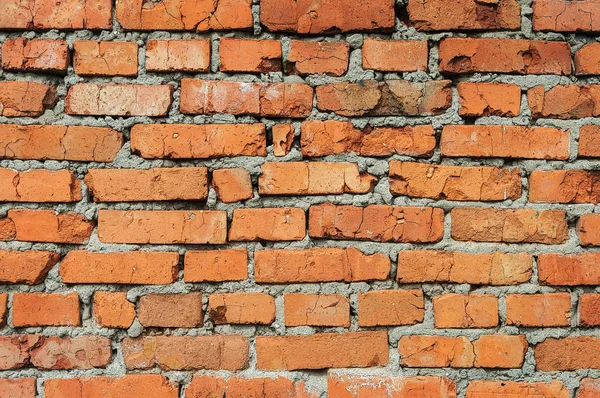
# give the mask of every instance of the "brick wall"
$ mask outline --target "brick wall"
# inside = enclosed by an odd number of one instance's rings
[[[600,162],[600,7],[600,0],[76,0],[0,0],[0,398],[242,398],[384,398],[600,398]]]

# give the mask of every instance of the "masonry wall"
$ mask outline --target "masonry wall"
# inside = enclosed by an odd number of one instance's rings
[[[215,0],[0,0],[0,398],[159,398],[384,397],[407,398],[600,398],[600,214],[600,82],[600,0]]]

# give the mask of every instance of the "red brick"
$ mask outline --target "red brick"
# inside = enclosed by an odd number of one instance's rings
[[[325,326],[350,327],[350,303],[347,297],[337,294],[313,294],[291,293],[284,295],[284,303],[285,325],[289,327],[296,326]]]
[[[517,200],[521,195],[521,173],[519,169],[507,169],[492,167],[474,167],[452,166],[404,162],[392,160],[389,164],[389,176],[390,190],[392,194],[420,198],[429,198],[439,200],[477,201],[499,201],[508,199]]]
[[[214,170],[212,173],[212,185],[216,192],[219,200],[225,203],[232,203],[253,198],[253,188],[250,174],[246,169],[240,168],[235,168],[233,169],[224,169]]]
[[[310,2],[306,1],[284,0],[262,0],[260,10],[260,21],[269,31],[286,32],[296,32],[302,34],[329,34],[337,32],[362,31],[389,31],[394,27],[395,19],[394,4],[393,0],[374,0],[367,2],[355,0],[318,0]]]
[[[498,308],[498,298],[489,294],[446,294],[434,297],[433,302],[434,319],[436,328],[487,328],[496,327],[499,321]]]
[[[588,294],[581,294],[579,297],[579,325],[582,326],[594,327],[595,326],[600,326],[600,294],[586,293]]]
[[[532,274],[532,265],[533,259],[531,255],[526,253],[512,254],[498,252],[486,254],[477,254],[454,252],[418,250],[408,250],[398,252],[397,280],[401,283],[466,283],[476,285],[513,285],[529,281]]]
[[[536,41],[518,39],[472,38],[449,38],[442,41],[439,48],[440,68],[441,73],[457,74],[483,72],[525,74],[548,74],[571,75],[571,60],[570,45],[564,42]]]
[[[79,83],[70,87],[65,102],[65,113],[72,115],[121,116],[148,116],[153,117],[166,116],[170,108],[174,89],[172,85],[152,85]]]
[[[27,81],[2,81],[0,84],[0,116],[11,117],[35,117],[43,115],[46,109],[52,109],[58,100],[56,87],[37,82]]]
[[[269,325],[275,320],[275,302],[273,297],[264,293],[232,293],[228,294],[210,294],[209,299],[208,310],[210,318],[214,324],[260,324]]]
[[[450,106],[452,98],[451,87],[451,82],[447,80],[431,81],[423,83],[400,80],[389,80],[382,82],[368,80],[358,83],[339,82],[323,85],[316,87],[317,106],[319,110],[338,114],[344,116],[377,116],[398,115],[415,116],[436,115],[444,113]]]
[[[331,195],[347,193],[358,194],[365,194],[371,192],[377,183],[377,178],[365,172],[360,172],[357,163],[338,162],[334,163],[324,162],[266,162],[261,167],[262,173],[259,179],[258,191],[261,196],[272,195]]]
[[[570,326],[569,320],[571,316],[571,297],[569,293],[551,293],[547,294],[509,294],[506,298],[506,324],[527,327],[549,327]]]
[[[12,378],[0,379],[0,390],[5,397],[10,398],[34,398],[37,396],[36,389],[36,379],[29,377],[27,378]]]
[[[381,366],[389,363],[387,331],[373,331],[371,332],[325,333],[303,336],[256,336],[257,368],[263,370],[291,370]]]
[[[187,167],[185,168],[155,168],[146,170],[126,169],[89,169],[84,180],[95,202],[159,201],[174,200],[206,200],[208,196],[208,171],[206,167]]]
[[[430,398],[456,398],[456,385],[452,380],[444,377],[428,376],[382,376],[372,375],[350,374],[329,373],[328,378],[328,392],[330,397],[341,398],[356,398],[379,397],[402,398],[416,398],[420,396]]]
[[[522,243],[558,244],[566,242],[568,238],[568,228],[565,210],[505,209],[483,208],[456,208],[451,211],[452,238],[459,241]]]
[[[54,210],[41,210],[9,209],[7,219],[13,224],[15,232],[14,239],[19,241],[42,242],[61,243],[82,244],[86,242],[90,236],[94,227],[94,223],[85,219],[85,217],[77,213],[62,213],[56,214]]]
[[[317,157],[354,152],[359,155],[378,157],[387,157],[395,154],[418,157],[429,157],[433,154],[436,144],[435,132],[432,126],[378,127],[361,130],[354,128],[352,123],[332,120],[324,121],[310,120],[302,123],[301,144],[302,155],[309,157]]]
[[[585,378],[581,380],[580,386],[577,390],[576,398],[593,398],[597,397],[600,393],[600,380],[596,379],[589,378]]]
[[[244,378],[232,377],[225,379],[215,376],[194,375],[191,382],[185,389],[185,397],[190,398],[231,397],[246,397],[261,398],[282,397],[305,398],[318,398],[318,392],[306,388],[304,381],[293,381],[284,377],[270,378],[254,378],[248,379]]]
[[[294,138],[295,134],[295,130],[293,125],[289,124],[277,124],[272,127],[273,155],[277,157],[282,157],[287,155],[290,151],[293,145]]]
[[[568,85],[558,85],[546,90],[544,86],[536,86],[528,90],[527,96],[531,113],[533,118],[544,118],[575,119],[587,117],[596,117],[600,115],[600,85],[579,85],[572,84]]]
[[[75,202],[81,200],[81,186],[80,182],[71,171],[65,170],[52,171],[48,170],[40,169],[25,171],[19,171],[0,168],[0,202]]]
[[[579,135],[579,150],[578,157],[600,157],[600,126],[590,125],[585,125],[580,128]]]
[[[141,210],[128,211],[114,210],[100,210],[98,214],[98,236],[101,242],[108,243],[159,244],[222,244],[226,242],[227,226],[227,215],[225,211],[216,211],[206,210],[202,211],[182,210],[163,211]]]
[[[600,179],[600,173],[590,171],[578,170],[556,170],[546,171],[536,170],[531,172],[529,179],[529,201],[534,202],[573,203],[600,203],[600,189],[594,186]]]
[[[600,215],[596,214],[583,214],[579,219],[577,226],[577,230],[580,240],[582,246],[596,246],[600,245]]]
[[[521,95],[521,88],[513,84],[487,83],[480,83],[462,82],[457,85],[460,101],[460,115],[466,117],[493,116],[498,116],[513,117],[519,115],[520,111]]]
[[[428,31],[463,30],[467,31],[488,30],[514,30],[519,29],[521,25],[520,4],[515,0],[488,1],[466,0],[460,0],[449,2],[442,0],[435,0],[423,2],[416,0],[409,0],[407,8],[411,23],[417,30]]]
[[[251,208],[246,209],[235,209],[233,213],[233,217],[229,233],[229,241],[259,241],[263,240],[272,241],[296,241],[304,239],[306,232],[306,218],[304,210],[297,208]]]
[[[312,41],[290,40],[290,50],[288,55],[286,69],[289,74],[307,75],[314,74],[326,74],[332,76],[341,76],[347,72],[349,63],[349,57],[350,47],[348,43],[344,42],[316,42]]]
[[[351,282],[373,280],[385,280],[390,274],[390,259],[382,254],[365,255],[356,248],[349,247],[345,249],[337,248],[320,248],[301,250],[260,250],[254,252],[254,262],[255,280],[259,283],[281,283],[326,282],[340,281]]]
[[[6,321],[8,310],[8,306],[7,308],[8,302],[8,294],[6,293],[0,293],[0,327],[4,327],[6,325]]]
[[[154,159],[159,158],[182,159],[204,159],[237,156],[267,156],[265,124],[259,123],[253,124],[207,124],[203,125],[143,124],[134,125],[131,130],[131,149],[133,153],[145,158]]]
[[[187,251],[185,255],[184,266],[184,280],[189,283],[194,282],[218,282],[240,280],[244,280],[248,278],[248,254],[246,249],[238,250],[224,250],[202,251]]]
[[[145,65],[146,71],[161,72],[208,72],[210,66],[211,46],[210,39],[193,39],[191,40],[148,40],[146,44],[146,58]]]
[[[394,242],[413,243],[436,242],[442,239],[444,228],[444,211],[439,208],[395,207],[384,205],[372,205],[365,207],[343,206],[336,206],[330,203],[311,206],[309,213],[309,235],[313,238],[321,238],[351,240],[366,240],[382,242]]]
[[[543,127],[501,126],[469,125],[450,125],[444,127],[441,138],[441,148],[442,156],[455,157],[491,157],[568,160],[569,156],[569,131]]]
[[[125,365],[128,370],[139,369],[148,369],[158,366],[164,370],[198,370],[203,369],[236,371],[244,369],[248,366],[248,358],[249,344],[247,338],[239,335],[212,335],[210,336],[155,336],[141,337],[136,339],[124,338],[121,344]]]
[[[556,380],[549,382],[522,382],[510,381],[474,380],[469,383],[466,393],[466,398],[483,398],[487,397],[508,398],[516,397],[529,398],[545,397],[546,398],[570,398],[570,392],[561,381]]]
[[[98,324],[104,327],[117,328],[129,328],[132,324],[136,316],[135,305],[127,300],[127,293],[123,292],[108,292],[98,291],[94,293],[93,306],[93,313]]]
[[[252,0],[232,0],[220,2],[189,0],[165,0],[155,3],[145,3],[141,0],[120,0],[116,5],[116,19],[124,30],[136,30],[153,31],[157,30],[176,31],[194,31],[199,32],[240,29],[247,30],[251,29],[253,25],[252,8],[251,10]]]
[[[112,0],[65,0],[58,3],[44,0],[35,0],[25,3],[20,0],[3,0],[3,12],[0,16],[0,29],[37,30],[60,29],[87,29],[91,30],[108,29],[112,27]]]
[[[420,70],[427,71],[428,59],[428,45],[427,41],[406,40],[384,40],[373,38],[366,38],[362,47],[362,65],[363,69],[370,69],[378,71],[401,72],[408,72]]]
[[[95,335],[83,335],[76,337],[42,337],[39,346],[31,347],[31,365],[42,370],[60,370],[81,369],[104,368],[111,362],[112,355],[111,342],[109,338]]]
[[[74,49],[73,66],[76,74],[84,76],[137,76],[138,72],[138,45],[134,42],[113,42],[103,41],[85,40],[83,41],[76,41],[72,44]]]
[[[101,396],[120,397],[128,396],[133,398],[146,396],[151,392],[153,398],[179,398],[179,386],[161,375],[155,374],[129,374],[121,377],[108,377],[104,376],[62,379],[48,379],[44,384],[45,398],[92,398]]]
[[[574,55],[575,75],[591,75],[600,74],[600,43],[594,42],[583,45]]]
[[[161,327],[186,328],[201,327],[203,323],[202,298],[202,293],[189,293],[187,294],[146,294],[139,299],[138,306],[138,318],[141,324],[145,327]]]
[[[578,32],[599,32],[600,28],[599,17],[600,17],[599,0],[581,0],[577,1],[555,0],[536,0],[533,4],[533,29],[536,31]]]
[[[29,125],[25,126],[17,125],[1,125],[0,130],[0,157],[8,159],[35,160],[62,160],[104,162],[112,162],[123,145],[123,134],[109,128],[95,127],[73,126]]]
[[[64,283],[123,284],[139,284],[160,285],[173,283],[177,279],[179,255],[176,253],[154,252],[95,253],[84,251],[69,251],[60,264],[60,275]]]
[[[0,336],[0,349],[2,353],[2,357],[0,359],[0,370],[6,370],[19,369],[29,365],[31,356],[30,352],[33,348],[42,342],[40,336],[21,334],[23,335],[6,335]]]
[[[249,72],[262,73],[277,72],[282,70],[282,52],[280,40],[261,40],[249,39],[221,38],[219,46],[220,68],[221,72]]]
[[[556,371],[571,371],[581,369],[600,369],[600,338],[588,336],[582,336],[580,337],[548,338],[534,347],[534,355],[536,363],[536,369],[543,372]]]
[[[15,293],[13,296],[13,323],[14,327],[51,326],[80,326],[81,322],[79,296],[75,293],[70,293],[65,295],[59,294],[25,293]]]
[[[40,39],[11,38],[6,40],[2,46],[2,66],[4,70],[30,72],[35,72],[66,73],[69,63],[69,51],[67,43],[62,40]]]
[[[411,325],[423,322],[424,314],[424,305],[423,291],[416,289],[414,290],[390,290],[372,291],[358,294],[358,321],[360,327],[382,326]]]
[[[542,285],[561,286],[594,285],[600,284],[600,269],[598,269],[597,264],[600,259],[600,253],[584,253],[573,255],[547,254],[539,254],[538,260],[539,283]]]
[[[309,85],[298,83],[251,83],[227,81],[202,80],[186,78],[181,80],[181,98],[180,111],[185,114],[210,114],[221,113],[237,115],[244,115],[291,118],[303,118],[308,116],[312,113],[313,89]]]
[[[33,285],[41,283],[45,278],[50,269],[60,260],[60,254],[46,251],[25,250],[27,251],[12,251],[0,250],[0,283],[23,284]]]

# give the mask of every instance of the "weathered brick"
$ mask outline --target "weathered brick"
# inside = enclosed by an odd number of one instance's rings
[[[212,173],[212,186],[216,192],[218,199],[225,203],[232,203],[253,198],[253,188],[250,174],[246,169],[240,168],[235,168],[233,169],[224,169],[214,170]]]
[[[60,275],[64,283],[121,284],[140,284],[159,285],[172,283],[177,279],[179,255],[176,253],[154,252],[95,253],[84,251],[69,251],[60,264]]]
[[[95,127],[73,126],[31,125],[24,126],[9,124],[0,125],[0,158],[27,160],[60,160],[106,162],[112,162],[123,145],[123,134],[109,128]]]
[[[568,238],[568,228],[565,210],[506,209],[484,208],[456,208],[451,211],[452,232],[452,238],[461,241],[492,242],[557,244],[564,243]]]
[[[6,324],[8,309],[7,304],[8,306],[8,297],[9,297],[7,293],[3,293],[1,294],[0,295],[0,327],[4,327]]]
[[[277,124],[272,127],[273,155],[277,157],[282,157],[287,155],[290,151],[293,145],[294,138],[295,134],[295,129],[293,125],[289,124]]]
[[[225,211],[216,211],[206,210],[202,211],[182,210],[163,211],[141,210],[128,211],[114,210],[100,210],[98,216],[98,238],[105,243],[170,244],[222,244],[226,242],[227,228],[227,215]]]
[[[583,214],[579,219],[577,226],[577,230],[580,240],[582,246],[596,246],[600,245],[600,215],[596,214]]]
[[[302,122],[301,129],[301,149],[304,156],[311,157],[317,157],[354,152],[358,155],[380,157],[387,157],[395,154],[418,157],[429,157],[433,154],[436,144],[435,131],[431,126],[381,127],[369,128],[362,130],[354,128],[352,123],[332,120],[324,121],[310,120]]]
[[[539,118],[575,119],[587,117],[596,117],[600,115],[600,85],[582,85],[570,84],[568,85],[558,85],[546,90],[544,86],[536,86],[528,90],[527,96],[532,117]]]
[[[498,298],[489,294],[446,294],[434,297],[433,302],[434,319],[436,328],[487,328],[496,327],[499,321],[498,308]]]
[[[209,299],[208,310],[209,316],[213,323],[218,324],[260,324],[269,325],[275,320],[275,301],[273,297],[264,293],[230,293],[228,294],[210,294]]]
[[[131,130],[131,150],[142,157],[152,159],[160,158],[183,159],[203,159],[236,156],[266,156],[266,138],[265,125],[261,123],[253,124],[217,124],[195,125],[159,124],[135,124]]]
[[[229,233],[229,241],[258,241],[262,240],[273,241],[295,241],[302,240],[306,234],[306,216],[304,210],[297,208],[251,208],[246,209],[235,209],[233,213],[233,217]]]
[[[578,157],[600,157],[600,126],[590,125],[585,125],[580,128],[579,134]]]
[[[380,397],[407,398],[415,397],[414,393],[429,398],[456,398],[456,385],[451,379],[443,377],[429,376],[386,376],[330,373],[328,375],[328,392],[330,397],[343,398]]]
[[[439,48],[440,66],[441,73],[457,74],[483,72],[525,74],[548,74],[571,75],[571,60],[570,45],[564,42],[536,41],[519,39],[473,38],[449,38],[442,41]]]
[[[101,336],[91,335],[83,335],[76,337],[42,337],[36,346],[31,346],[30,357],[31,365],[42,370],[60,370],[81,369],[104,368],[111,362],[112,356],[111,342],[109,338]]]
[[[581,380],[580,386],[577,390],[576,398],[593,398],[597,397],[600,392],[600,380],[596,379],[589,378],[585,378]]]
[[[592,42],[585,45],[578,50],[577,51],[574,56],[575,74],[578,75],[594,75],[600,73],[600,43]]]
[[[440,143],[442,155],[452,157],[491,157],[568,160],[569,156],[569,131],[542,127],[503,126],[467,125],[447,125],[443,130]]]
[[[13,239],[21,241],[61,243],[81,244],[87,241],[91,234],[94,227],[94,223],[85,219],[85,217],[77,213],[62,213],[56,214],[54,210],[42,210],[10,209],[6,219],[12,223],[15,233]]]
[[[420,70],[427,71],[428,59],[428,45],[427,41],[406,40],[384,40],[373,38],[368,38],[364,40],[362,48],[362,63],[363,69],[370,69],[378,71],[403,72],[408,72]]]
[[[350,327],[350,302],[347,298],[339,294],[313,294],[291,293],[284,295],[284,305],[285,325],[289,327],[296,326],[315,326]]]
[[[0,116],[11,117],[37,117],[43,115],[46,109],[53,108],[57,102],[58,98],[55,86],[48,85],[41,83],[30,81],[2,81],[0,84]]]
[[[600,369],[600,338],[589,336],[579,336],[581,337],[548,338],[534,347],[534,355],[536,363],[536,369],[543,372],[554,371],[570,371],[580,369]]]
[[[184,264],[184,280],[189,283],[194,282],[218,282],[238,280],[244,280],[248,278],[248,254],[246,249],[233,250],[191,251],[187,251],[185,255]]]
[[[250,72],[261,73],[278,72],[282,70],[282,52],[280,40],[263,40],[249,39],[221,38],[219,44],[220,70],[223,72]]]
[[[181,100],[180,109],[183,114],[208,114],[223,113],[237,115],[244,115],[291,118],[303,118],[309,116],[312,110],[313,96],[313,89],[308,85],[300,83],[251,83],[228,81],[202,80],[185,78],[181,82]]]
[[[146,71],[159,72],[209,72],[211,48],[210,39],[191,39],[189,40],[148,40],[146,44],[146,60],[145,65]]]
[[[410,22],[417,30],[430,31],[461,30],[469,31],[486,30],[512,30],[519,29],[521,25],[521,15],[520,4],[515,0],[484,1],[472,0],[460,0],[449,2],[442,0],[436,0],[423,2],[418,0],[409,0],[407,10],[410,18]]]
[[[149,369],[157,366],[164,370],[198,370],[203,369],[236,371],[244,369],[248,366],[248,358],[249,344],[247,338],[239,335],[213,335],[209,336],[154,336],[142,337],[134,339],[128,338],[123,339],[121,346],[126,368],[130,370],[137,369]]]
[[[0,390],[5,397],[10,398],[34,398],[37,396],[36,387],[36,379],[29,377],[25,377],[23,378],[12,378],[0,379]]]
[[[15,293],[13,296],[13,317],[12,319],[14,327],[53,326],[79,326],[81,323],[79,297],[76,293],[70,293],[65,295],[59,294],[25,293]]]
[[[350,247],[345,249],[337,248],[320,248],[301,250],[260,250],[254,252],[255,270],[254,278],[259,283],[283,283],[324,282],[343,281],[350,282],[374,280],[385,280],[390,274],[390,259],[382,254],[365,255],[356,248]]]
[[[221,2],[214,2],[210,0],[163,0],[159,2],[145,3],[141,0],[120,0],[116,5],[116,19],[124,30],[135,30],[152,31],[156,30],[177,31],[194,31],[199,32],[229,30],[250,30],[253,25],[252,8],[252,0],[232,0]]]
[[[126,169],[89,169],[84,180],[95,202],[159,201],[172,200],[206,200],[208,196],[208,169],[204,167],[187,167],[185,168],[155,168],[146,170]]]
[[[306,387],[303,381],[294,381],[280,376],[276,378],[247,378],[232,377],[225,379],[215,376],[195,375],[192,380],[185,390],[186,398],[228,397],[248,397],[259,398],[282,397],[305,398],[318,398],[319,394],[315,391]]]
[[[369,80],[357,83],[340,82],[317,86],[316,90],[317,106],[319,110],[332,112],[344,116],[375,116],[398,115],[414,116],[423,115],[436,115],[444,113],[450,106],[452,97],[451,88],[451,82],[447,80],[431,81],[423,83],[400,80],[389,80],[382,82]]]
[[[60,257],[58,253],[43,251],[30,250],[24,251],[12,251],[0,250],[0,283],[23,284],[33,285],[41,283],[45,278],[50,269],[59,261]]]
[[[22,335],[6,335],[0,336],[0,349],[2,352],[2,356],[0,359],[0,370],[20,369],[30,364],[30,353],[33,347],[41,343],[41,336],[21,334]]]
[[[136,316],[135,305],[127,300],[127,293],[123,292],[110,292],[98,291],[94,293],[93,304],[93,313],[98,324],[104,327],[117,328],[129,328],[132,324]]]
[[[521,195],[521,173],[519,169],[507,169],[492,167],[474,167],[452,166],[404,162],[390,160],[389,176],[390,190],[392,194],[420,198],[429,198],[439,200],[477,201],[499,201],[508,199],[517,200]]]
[[[600,253],[584,253],[573,255],[547,254],[539,254],[538,260],[539,283],[542,285],[561,286],[594,285],[600,284],[600,269],[598,269],[597,264],[600,259]]]
[[[170,108],[174,89],[172,85],[167,84],[163,85],[112,84],[79,83],[70,87],[65,102],[65,113],[73,115],[118,116],[148,116],[153,117],[166,116]]]
[[[511,117],[516,116],[520,113],[521,93],[521,88],[517,85],[512,84],[490,83],[481,83],[461,82],[457,86],[461,106],[459,112],[461,116],[468,117],[493,116],[500,116]]]
[[[74,49],[73,66],[76,74],[84,76],[137,76],[138,72],[138,45],[134,42],[116,42],[104,41],[84,40],[82,41],[76,41],[72,44]]]
[[[395,19],[394,4],[393,0],[374,0],[367,2],[363,2],[356,0],[322,0],[298,2],[294,0],[262,0],[260,10],[260,21],[269,31],[284,32],[296,32],[300,34],[312,34],[357,31],[389,31],[394,27]]]
[[[105,395],[105,396],[118,397],[126,396],[133,397],[142,397],[147,395],[151,392],[153,398],[179,398],[179,390],[178,385],[170,381],[162,375],[154,374],[130,374],[120,377],[108,377],[104,376],[96,377],[89,377],[62,379],[48,379],[44,384],[45,398],[90,398]]]
[[[533,4],[533,29],[536,31],[578,32],[600,32],[600,10],[598,7],[600,3],[598,0],[581,0],[577,1],[557,0],[536,0]]]
[[[377,182],[377,178],[365,172],[360,172],[357,163],[339,162],[335,163],[323,162],[266,162],[261,167],[262,174],[259,179],[259,195],[330,195],[347,193],[358,194],[365,194],[372,191]]]
[[[311,206],[309,212],[309,235],[313,238],[364,240],[387,242],[419,243],[428,242],[436,242],[442,239],[444,228],[444,211],[439,208],[396,207],[385,205],[370,205],[366,207],[338,206],[328,203],[324,204]]]
[[[374,331],[370,332],[324,333],[305,336],[256,336],[257,369],[265,370],[289,370],[357,367],[368,367],[386,365],[389,361],[387,331]]]
[[[570,326],[569,320],[571,315],[571,297],[569,293],[550,293],[546,294],[509,294],[506,298],[506,324],[527,327],[549,327]]]
[[[466,398],[483,398],[487,397],[508,398],[514,397],[529,398],[545,397],[546,398],[570,398],[570,392],[561,381],[556,380],[549,382],[528,382],[506,381],[480,380],[474,380],[468,383],[466,394]]]
[[[186,328],[201,327],[203,323],[202,298],[202,293],[188,293],[186,294],[146,294],[139,299],[138,306],[138,318],[141,324],[145,327],[161,327]]]
[[[48,170],[40,169],[25,171],[19,171],[0,168],[0,202],[75,202],[81,200],[81,186],[80,182],[71,171],[65,170],[52,171]]]
[[[2,46],[2,69],[13,71],[36,72],[66,73],[69,63],[69,51],[67,43],[63,40],[39,39],[12,38],[6,40]]]
[[[595,326],[600,326],[600,294],[587,293],[579,295],[579,325],[582,326],[594,327]]]
[[[600,173],[591,171],[577,170],[552,170],[548,171],[536,170],[531,172],[529,179],[529,201],[534,202],[573,203],[600,203],[600,187],[595,187],[600,179]]]
[[[358,294],[358,321],[360,327],[382,326],[411,325],[423,322],[424,314],[424,306],[423,291],[416,289],[411,290],[390,290],[372,291]]]
[[[286,69],[287,73],[292,74],[304,75],[317,74],[326,74],[332,76],[341,76],[348,71],[350,47],[347,42],[316,42],[310,41],[290,40],[290,49],[287,60]]]

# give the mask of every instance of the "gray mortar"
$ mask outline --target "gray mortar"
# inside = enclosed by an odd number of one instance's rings
[[[570,229],[569,241],[560,245],[478,243],[452,241],[450,235],[450,216],[446,215],[444,240],[434,244],[409,244],[305,239],[299,242],[231,243],[226,246],[192,245],[113,245],[100,242],[95,233],[86,245],[64,245],[18,242],[0,242],[0,249],[23,250],[31,249],[56,251],[64,256],[69,250],[110,251],[142,250],[147,251],[176,251],[181,255],[179,281],[167,286],[64,285],[58,276],[59,263],[52,269],[43,284],[37,286],[15,285],[0,285],[0,292],[77,292],[81,298],[83,325],[77,328],[58,327],[14,329],[8,326],[0,330],[0,334],[29,333],[64,336],[95,334],[112,338],[114,361],[105,369],[58,371],[41,371],[34,369],[0,372],[0,377],[38,377],[38,397],[43,398],[43,384],[46,379],[98,375],[122,375],[126,373],[119,342],[122,338],[160,333],[160,329],[144,328],[137,319],[127,331],[99,327],[91,315],[92,293],[97,290],[126,291],[131,302],[148,293],[173,293],[204,292],[205,327],[194,329],[164,329],[166,335],[209,335],[214,332],[241,334],[250,338],[250,368],[236,374],[243,377],[272,377],[279,375],[303,381],[326,397],[327,371],[267,372],[256,370],[255,335],[311,334],[317,332],[342,332],[359,330],[356,314],[351,317],[351,328],[300,327],[285,328],[283,312],[283,294],[291,292],[342,294],[349,297],[353,314],[357,311],[357,294],[375,289],[420,288],[424,291],[426,312],[424,322],[413,326],[362,329],[388,329],[390,364],[382,368],[344,369],[344,373],[383,375],[432,375],[449,377],[456,380],[459,398],[464,398],[468,380],[483,379],[541,381],[562,380],[573,394],[582,377],[600,377],[600,370],[580,370],[572,372],[536,372],[533,352],[529,348],[523,368],[506,370],[480,369],[422,369],[401,367],[397,346],[400,336],[414,334],[454,336],[464,335],[472,340],[484,334],[497,333],[524,334],[532,345],[551,337],[580,336],[600,336],[600,330],[592,328],[577,328],[577,315],[572,316],[570,328],[522,328],[503,326],[491,329],[434,329],[431,298],[442,293],[490,293],[500,297],[500,316],[502,323],[506,318],[505,298],[508,293],[572,292],[572,314],[577,314],[575,294],[600,291],[597,287],[552,288],[537,285],[537,266],[530,282],[515,286],[471,286],[467,284],[398,284],[394,279],[398,252],[417,248],[482,253],[497,251],[512,253],[583,253],[574,226],[580,214],[600,212],[600,207],[591,204],[569,205],[527,203],[526,192],[521,198],[497,203],[440,201],[391,196],[387,176],[389,159],[416,160],[410,157],[395,155],[385,159],[363,157],[355,154],[328,156],[318,160],[333,162],[349,161],[358,163],[361,170],[377,175],[379,181],[373,192],[365,195],[341,195],[302,197],[259,197],[256,188],[261,165],[268,161],[290,161],[303,159],[299,146],[300,120],[284,119],[271,120],[246,116],[218,115],[179,115],[179,82],[182,77],[251,82],[305,82],[313,86],[340,81],[354,82],[367,79],[402,79],[417,81],[446,78],[438,71],[438,42],[447,37],[467,37],[464,33],[424,33],[405,26],[398,19],[393,34],[355,33],[320,36],[284,35],[266,32],[259,26],[259,0],[253,0],[254,31],[235,33],[124,32],[113,17],[114,28],[110,31],[94,32],[88,31],[0,32],[0,43],[11,37],[64,38],[71,48],[75,40],[135,41],[140,45],[138,78],[84,78],[77,76],[70,66],[66,76],[58,76],[0,71],[0,80],[25,80],[57,84],[60,101],[40,117],[0,118],[0,123],[105,126],[122,132],[129,140],[129,127],[139,123],[240,123],[264,122],[269,129],[274,123],[292,123],[297,131],[293,150],[284,158],[275,158],[269,145],[267,157],[245,157],[199,160],[146,160],[131,154],[128,142],[124,146],[113,163],[0,160],[0,167],[22,170],[45,168],[73,170],[81,179],[89,168],[128,168],[147,169],[152,167],[205,166],[211,170],[241,166],[251,173],[255,190],[253,198],[242,203],[224,204],[217,201],[215,191],[211,189],[204,209],[226,210],[230,219],[234,209],[245,207],[299,207],[307,210],[310,205],[327,202],[358,205],[380,204],[441,207],[447,212],[456,207],[487,207],[549,209],[567,210]],[[367,254],[382,253],[392,258],[392,271],[390,280],[379,282],[258,285],[253,278],[253,252],[267,248],[298,249],[312,247],[356,247]],[[233,75],[219,72],[218,46],[220,37],[280,39],[285,61],[291,39],[322,41],[347,41],[351,46],[349,71],[341,77],[314,75],[303,78],[282,73]],[[527,177],[532,170],[569,169],[600,170],[600,161],[576,159],[580,126],[587,124],[600,125],[600,117],[572,120],[532,119],[527,107],[526,90],[536,85],[552,86],[573,83],[600,83],[600,77],[528,76],[493,74],[472,74],[452,78],[454,84],[461,81],[514,83],[523,88],[521,114],[513,118],[483,117],[476,120],[476,124],[532,125],[571,129],[571,158],[565,162],[536,160],[441,158],[439,147],[430,159],[418,159],[419,162],[452,165],[488,165],[522,168],[522,185],[527,188]],[[172,84],[175,88],[174,102],[167,118],[134,117],[83,117],[64,114],[64,100],[69,86],[82,81],[100,83]],[[146,73],[144,43],[149,39],[210,38],[212,47],[210,74]],[[362,69],[361,47],[366,37],[421,40],[430,40],[429,72],[386,74]],[[277,311],[275,322],[269,326],[213,325],[207,315],[207,297],[211,292],[263,291],[276,297]],[[226,247],[249,249],[249,277],[247,281],[212,284],[183,282],[183,254],[188,250],[207,250]],[[54,209],[59,212],[76,211],[94,220],[99,209],[199,209],[199,204],[186,202],[124,203],[92,203],[85,187],[83,201],[73,204],[0,203],[0,218],[11,208]],[[438,138],[444,125],[465,123],[458,115],[458,96],[454,87],[452,107],[442,115],[427,117],[409,117],[399,116],[346,118],[314,109],[309,119],[350,120],[356,127],[431,124],[436,129]],[[573,52],[584,44],[598,40],[591,35],[546,33],[532,32],[532,0],[520,0],[522,15],[522,30],[513,32],[470,33],[469,37],[491,37],[564,40],[571,44]],[[185,384],[190,382],[193,372],[163,372],[169,379]],[[195,373],[229,376],[225,371],[202,371]],[[397,7],[407,4],[407,0],[396,0]],[[592,248],[584,252],[600,251]]]

